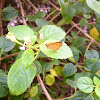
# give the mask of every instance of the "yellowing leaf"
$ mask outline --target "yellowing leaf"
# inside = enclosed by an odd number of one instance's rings
[[[98,31],[95,27],[91,29],[90,32],[90,36],[95,39],[98,39],[99,37],[99,32]]]
[[[49,74],[45,76],[45,80],[46,84],[50,86],[54,84],[55,82],[55,77],[53,75]]]
[[[37,95],[38,93],[38,86],[35,86],[31,88],[30,91],[30,96],[33,97]]]
[[[56,77],[58,77],[57,73],[56,72],[54,69],[51,69],[50,72],[50,74]]]
[[[55,66],[54,69],[56,72],[58,76],[62,76],[62,66]]]

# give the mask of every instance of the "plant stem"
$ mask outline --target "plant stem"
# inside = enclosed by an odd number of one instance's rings
[[[42,89],[48,100],[53,100],[49,94],[46,89],[40,76],[38,74],[37,78],[39,82],[41,87],[42,87]]]

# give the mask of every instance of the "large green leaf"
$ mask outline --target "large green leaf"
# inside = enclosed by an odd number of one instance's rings
[[[8,39],[7,39],[3,36],[1,37],[0,38],[0,48],[2,52],[7,52],[13,49],[15,45],[15,43],[11,41]]]
[[[93,90],[93,81],[88,77],[80,77],[77,82],[78,83],[76,83],[78,88],[85,93],[91,93]]]
[[[25,91],[31,84],[31,83],[33,80],[35,76],[36,72],[36,68],[32,65],[30,65],[27,69],[26,66],[22,63],[22,59],[20,58],[12,65],[8,74],[8,86],[11,93],[11,94],[15,95],[19,95],[25,92]]]
[[[95,90],[96,95],[100,98],[100,87],[96,87]]]
[[[98,77],[94,76],[93,79],[94,84],[98,86],[100,85],[100,79]]]
[[[8,93],[7,78],[7,77],[5,73],[4,74],[3,70],[0,69],[0,98],[5,97]]]
[[[66,45],[64,42],[62,42],[63,44],[59,49],[55,51],[47,48],[45,44],[48,43],[53,43],[58,41],[52,40],[49,40],[45,41],[42,45],[41,43],[40,49],[43,53],[49,57],[57,59],[66,59],[73,56],[71,49],[70,49],[68,45],[67,47],[67,43]]]
[[[1,14],[2,19],[5,21],[9,21],[16,18],[18,15],[18,11],[14,8],[10,6],[7,6],[9,7],[4,8]]]
[[[32,49],[27,49],[27,51],[26,49],[22,55],[22,61],[25,65],[25,66],[29,67],[28,66],[32,64],[34,57],[34,53]]]
[[[77,71],[76,65],[75,67],[72,63],[69,63],[65,65],[62,71],[64,77],[68,77],[76,73]]]
[[[100,14],[100,2],[95,0],[86,0],[87,5],[92,9],[99,14]]]
[[[16,26],[12,27],[8,26],[8,31],[14,35],[18,40],[23,40],[28,39],[26,40],[30,39],[30,41],[33,37],[34,39],[34,35],[35,36],[33,31],[30,27],[23,25],[18,25],[20,26]]]
[[[42,35],[43,35],[43,39],[46,40],[54,39],[59,41],[63,39],[65,37],[66,33],[60,28],[54,25],[47,25],[43,27],[42,27],[39,32],[41,36]]]

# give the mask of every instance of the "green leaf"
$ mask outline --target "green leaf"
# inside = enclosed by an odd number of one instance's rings
[[[76,47],[72,46],[71,49],[73,54],[73,58],[76,63],[79,59],[79,51]],[[71,61],[72,61],[70,58],[68,59]]]
[[[73,95],[71,99],[72,100],[94,100],[93,96],[91,95],[93,94],[90,94],[84,93],[80,91],[76,91]]]
[[[29,66],[32,64],[34,57],[34,53],[32,49],[28,49],[24,51],[22,55],[22,61],[24,64],[24,65],[28,67]]]
[[[42,68],[42,72],[44,73],[50,70],[51,68],[52,70],[53,64],[52,62],[47,62],[49,63],[41,61],[40,64],[41,62]]]
[[[87,20],[84,18],[82,18],[79,23],[80,25],[80,27],[82,27],[88,24]]]
[[[95,0],[86,0],[87,5],[92,9],[99,14],[100,14],[100,2]]]
[[[73,39],[72,38],[70,35],[67,35],[66,38],[68,40],[72,43],[73,43]]]
[[[61,13],[64,20],[65,20],[66,24],[69,24],[73,18],[74,14],[75,14],[75,10],[69,5],[67,5],[69,4],[65,5],[65,1],[63,0],[58,0],[58,2],[60,5],[62,9],[61,8]]]
[[[34,96],[36,97],[30,97],[29,100],[40,100],[39,96]]]
[[[65,37],[66,33],[60,28],[54,25],[47,25],[43,27],[42,27],[39,32],[39,33],[43,35],[43,39],[45,40],[54,39],[59,41],[63,39]]]
[[[95,90],[96,95],[100,98],[100,87],[96,87]]]
[[[81,77],[88,77],[92,79],[93,77],[93,75],[91,73],[87,72],[83,72],[79,73],[76,73],[74,76],[75,81],[76,81]]]
[[[100,85],[100,79],[95,76],[94,75],[93,80],[94,84],[98,86]]]
[[[56,72],[58,76],[62,76],[62,71],[63,67],[61,66],[55,66],[54,69]]]
[[[25,25],[18,25],[20,26],[16,26],[12,27],[8,26],[8,31],[14,35],[18,40],[23,40],[28,39],[32,40],[30,39],[34,38],[34,34],[33,30],[29,27]]]
[[[45,77],[45,81],[47,85],[51,86],[52,85],[55,83],[55,77],[52,75],[51,74],[47,74]]]
[[[23,100],[23,94],[18,96],[10,95],[10,100]]]
[[[62,73],[64,77],[68,77],[76,73],[77,71],[76,65],[75,67],[72,63],[69,63],[65,65],[62,71]]]
[[[91,71],[92,66],[97,62],[97,59],[91,58],[90,59],[86,59],[84,62],[84,66],[85,70],[90,71]]]
[[[47,48],[48,47],[44,44],[50,43],[54,43],[58,41],[55,40],[48,40],[46,41],[40,45],[40,49],[43,53],[49,57],[57,59],[66,59],[73,56],[71,49],[70,49],[68,45],[67,47],[67,43],[66,45],[64,42],[62,42],[63,44],[59,49],[55,51]]]
[[[70,86],[76,88],[76,82],[72,80],[68,79],[67,78],[66,83]]]
[[[14,48],[15,44],[15,43],[10,41],[10,40],[5,38],[5,36],[1,36],[0,39],[0,46],[1,52],[6,52],[10,51]]]
[[[76,38],[73,43],[72,46],[76,47],[77,48],[78,48],[83,45],[86,41],[86,39],[82,37],[78,37],[80,38]]]
[[[42,71],[42,67],[40,63],[38,63],[40,62],[35,60],[34,63],[36,67],[36,75],[39,75]]]
[[[49,24],[49,22],[43,19],[38,19],[40,18],[36,19],[36,21],[35,21],[37,26],[40,27],[42,27]]]
[[[76,39],[77,37],[77,33],[73,31],[71,31],[71,35]]]
[[[46,13],[41,11],[39,11],[34,15],[25,15],[25,17],[27,17],[29,21],[34,21],[38,18],[44,18],[46,15]]]
[[[99,59],[99,55],[98,51],[94,50],[90,50],[86,51],[86,56],[87,60],[88,58],[92,58]]]
[[[33,80],[35,76],[36,72],[36,68],[32,65],[30,65],[26,70],[26,66],[22,63],[22,59],[21,58],[19,59],[12,65],[8,74],[8,85],[10,92],[14,95],[19,95],[25,92],[25,91],[31,84],[31,83]]]
[[[52,63],[55,65],[59,65],[61,61],[57,59],[52,59]]]
[[[9,7],[4,8],[1,14],[2,19],[5,21],[9,21],[16,18],[18,15],[18,11],[14,8],[10,6],[7,6]]]
[[[38,86],[35,86],[31,88],[30,91],[30,96],[33,97],[37,95],[38,93]]]
[[[88,77],[80,77],[77,82],[78,83],[76,83],[78,88],[85,93],[91,93],[93,90],[93,81]]]
[[[24,51],[23,49],[22,51],[20,51],[15,60],[15,61],[22,57],[22,55]]]
[[[95,93],[94,95],[94,99],[96,100],[100,100],[100,99]]]
[[[5,97],[8,93],[7,78],[7,77],[3,70],[0,69],[0,98]]]
[[[91,71],[94,75],[95,73],[100,71],[100,60],[97,60],[99,61],[95,61],[97,62],[92,66]]]

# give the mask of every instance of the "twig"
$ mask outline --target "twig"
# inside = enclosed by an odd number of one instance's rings
[[[100,46],[100,44],[94,40],[91,36],[86,33],[80,28],[76,25],[78,24],[76,24],[72,21],[71,23],[80,31],[86,36],[98,45]]]
[[[38,74],[37,78],[42,88],[42,89],[48,100],[53,100],[50,96],[46,89],[40,76]]]
[[[1,15],[0,16],[0,36],[4,35],[3,34],[3,29],[2,22]],[[1,14],[2,10],[3,0],[1,0],[0,3],[0,14]]]
[[[10,57],[13,56],[20,54],[18,53],[20,52],[12,54],[11,54],[4,57],[0,58],[0,61]]]
[[[66,35],[73,29],[74,25],[66,32]]]
[[[34,8],[32,9],[35,9],[37,13],[38,11],[38,10],[36,6],[29,0],[26,1]]]
[[[62,11],[57,7],[53,4],[53,3],[48,0],[49,5],[50,4],[55,8],[57,9],[55,10]]]
[[[26,25],[27,25],[26,21],[24,17],[24,10],[22,6],[22,4],[20,0],[18,0],[19,4],[20,4],[21,12],[23,20],[23,24]]]
[[[58,10],[54,9],[56,10],[52,11],[50,14],[49,13],[45,19],[46,21],[48,19],[50,15],[51,15]]]

